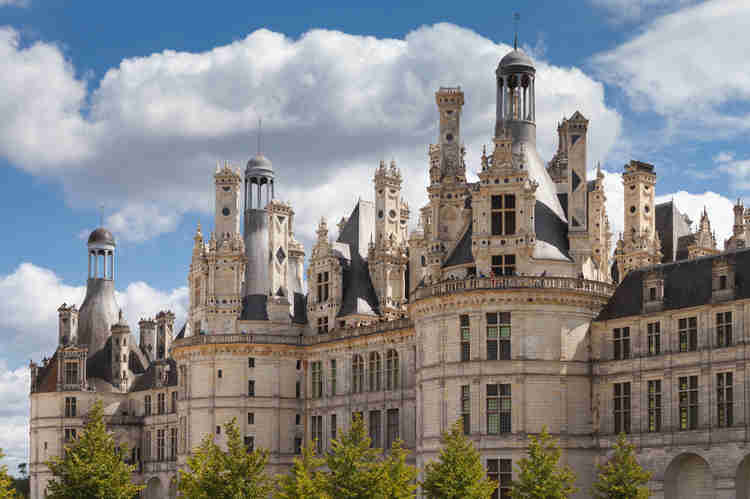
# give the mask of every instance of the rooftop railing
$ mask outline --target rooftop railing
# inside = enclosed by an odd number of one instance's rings
[[[608,283],[578,278],[537,276],[499,276],[497,277],[477,277],[448,280],[426,285],[415,290],[415,299],[418,300],[438,296],[442,296],[469,291],[482,290],[525,289],[550,289],[576,291],[597,295],[605,298],[611,296],[616,286]]]

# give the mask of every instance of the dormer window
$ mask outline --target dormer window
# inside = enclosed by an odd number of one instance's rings
[[[727,276],[725,275],[720,275],[719,278],[719,285],[718,289],[721,290],[727,289]]]
[[[66,385],[77,385],[79,382],[79,377],[78,362],[76,361],[69,362],[65,362],[65,367],[64,372]]]
[[[649,292],[648,290],[649,296],[649,301],[653,301],[657,300],[657,288],[655,287],[649,287]]]
[[[515,207],[516,209],[515,195],[510,194],[504,195],[495,195],[491,196],[491,231],[492,235],[514,235],[516,231],[516,216]]]

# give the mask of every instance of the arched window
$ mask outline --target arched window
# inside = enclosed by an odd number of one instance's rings
[[[381,358],[378,352],[371,352],[369,358],[369,391],[373,392],[381,390],[381,379],[382,371]]]
[[[364,361],[361,355],[354,355],[352,363],[352,393],[360,393],[363,391],[364,379]]]
[[[399,357],[396,350],[391,349],[387,351],[386,362],[386,390],[395,390],[399,388],[399,380],[400,376],[399,371]]]

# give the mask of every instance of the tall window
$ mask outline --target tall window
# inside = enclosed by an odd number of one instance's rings
[[[171,393],[172,408],[172,412],[174,413],[178,412],[177,411],[178,393],[179,392],[175,391]]]
[[[166,398],[165,393],[158,393],[157,396],[157,406],[158,414],[162,414],[166,413]]]
[[[682,318],[678,320],[679,352],[697,351],[697,317],[690,317],[688,318]]]
[[[660,322],[656,322],[652,323],[648,323],[647,326],[648,353],[650,356],[659,355],[660,353]]]
[[[512,235],[516,233],[515,195],[510,194],[504,195],[495,195],[491,196],[491,223],[492,235]]]
[[[152,413],[151,396],[147,394],[144,398],[144,415],[149,417]]]
[[[629,359],[630,355],[630,327],[624,327],[622,328],[615,328],[613,332],[613,356],[615,360]]]
[[[462,362],[466,362],[470,360],[470,347],[471,337],[469,317],[468,315],[460,315],[460,359]]]
[[[244,443],[246,450],[247,453],[251,453],[254,452],[254,436],[245,436],[244,439]]]
[[[381,390],[381,379],[382,371],[381,360],[380,356],[378,352],[371,352],[369,355],[369,391],[373,392]]]
[[[648,380],[648,432],[660,432],[662,419],[661,380]]]
[[[295,397],[298,399],[300,399],[302,390],[301,389],[301,383],[298,379],[295,384]]]
[[[316,361],[312,363],[311,369],[312,373],[312,398],[321,398],[323,393],[322,368],[322,361]]]
[[[511,356],[510,342],[511,338],[511,316],[510,312],[501,312],[497,313],[488,313],[486,317],[487,319],[487,356],[488,360],[510,360]]]
[[[65,385],[75,385],[79,384],[78,364],[77,360],[73,362],[65,362],[64,366],[65,380]]]
[[[368,427],[369,431],[369,435],[371,440],[371,447],[376,448],[380,448],[382,444],[381,441],[381,412],[377,410],[369,412],[369,423]]]
[[[680,430],[685,430],[696,429],[698,426],[698,376],[685,376],[679,378],[679,403],[680,425]]]
[[[322,454],[323,444],[323,421],[322,416],[319,415],[315,416],[311,416],[311,437],[315,443],[315,448],[318,455]]]
[[[317,292],[318,302],[323,302],[328,300],[329,296],[329,272],[327,271],[325,272],[321,272],[317,274]]]
[[[254,413],[252,412],[248,412],[247,415],[247,424],[250,425],[254,425]]]
[[[364,379],[364,361],[361,355],[356,354],[353,356],[352,367],[352,393],[360,393],[363,391]]]
[[[716,339],[717,347],[727,347],[732,345],[732,312],[716,313]]]
[[[498,483],[498,487],[492,494],[492,499],[510,499],[510,494],[512,482],[512,461],[509,459],[487,459],[487,475],[489,479]]]
[[[64,442],[69,443],[73,441],[77,438],[77,430],[74,428],[66,428],[64,431]]]
[[[397,390],[399,387],[400,372],[399,365],[399,356],[397,350],[391,349],[386,352],[386,390]]]
[[[516,263],[515,255],[492,255],[491,270],[494,276],[498,276],[507,275],[505,276],[515,275]]]
[[[463,432],[465,435],[469,435],[471,431],[471,408],[470,385],[461,385],[461,413]]]
[[[302,451],[302,438],[299,437],[295,437],[294,442],[294,454],[296,455],[300,455]]]
[[[488,434],[495,435],[502,433],[509,433],[511,430],[511,384],[492,384],[486,385],[487,393],[487,428]]]
[[[248,368],[255,368],[255,358],[253,357],[248,357]]]
[[[255,397],[255,380],[248,380],[248,397]]]
[[[614,434],[625,433],[630,433],[630,414],[631,406],[630,402],[631,388],[630,382],[626,382],[622,383],[614,383]]]
[[[387,409],[387,432],[386,439],[387,437],[386,448],[389,449],[392,447],[393,442],[399,439],[399,408]]]
[[[335,396],[337,391],[337,372],[336,359],[330,359],[330,374],[329,378],[330,394],[331,396]]]
[[[328,333],[329,329],[329,323],[328,316],[318,317],[317,322],[318,330],[318,334],[323,334]]]
[[[151,432],[146,430],[144,438],[144,452],[143,452],[145,461],[149,461],[151,459],[152,451],[151,436]]]
[[[165,429],[157,429],[157,461],[165,461]]]
[[[76,397],[65,397],[65,417],[69,418],[76,417],[77,413],[77,401]]]
[[[170,429],[170,460],[176,460],[177,458],[178,433],[178,429],[175,427]]]
[[[332,413],[330,416],[329,420],[330,424],[330,436],[331,440],[333,440],[337,438],[337,417],[336,413]]]
[[[717,373],[717,425],[720,427],[729,427],[733,425],[733,375],[730,371],[725,373]]]

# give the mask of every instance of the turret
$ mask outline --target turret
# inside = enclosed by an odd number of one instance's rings
[[[160,311],[156,316],[156,359],[158,360],[165,359],[169,351],[173,337],[175,315],[170,311]]]
[[[269,218],[266,206],[270,200],[274,198],[274,174],[272,164],[265,156],[259,154],[247,162],[244,181],[245,191],[244,201],[245,206],[244,241],[247,260],[243,293],[242,314],[241,319],[246,320],[267,320],[267,301],[270,290],[269,273],[270,262],[269,241]]]
[[[98,228],[91,233],[87,241],[88,264],[88,275],[86,295],[78,313],[78,321],[77,344],[88,349],[88,376],[108,379],[111,375],[110,370],[104,367],[108,364],[108,354],[105,348],[110,336],[111,326],[118,322],[119,307],[116,302],[114,277],[115,273],[115,250],[116,244],[111,232],[104,228]]]
[[[112,326],[111,331],[112,335],[111,358],[111,374],[112,384],[123,392],[127,392],[131,381],[128,368],[130,329],[120,310],[118,322]]]
[[[142,351],[151,362],[156,359],[156,322],[149,318],[146,319],[141,319],[138,324],[140,335],[140,347]]]
[[[68,306],[64,302],[60,308],[58,308],[59,324],[59,346],[65,346],[77,344],[78,320],[78,311],[75,305]]]

